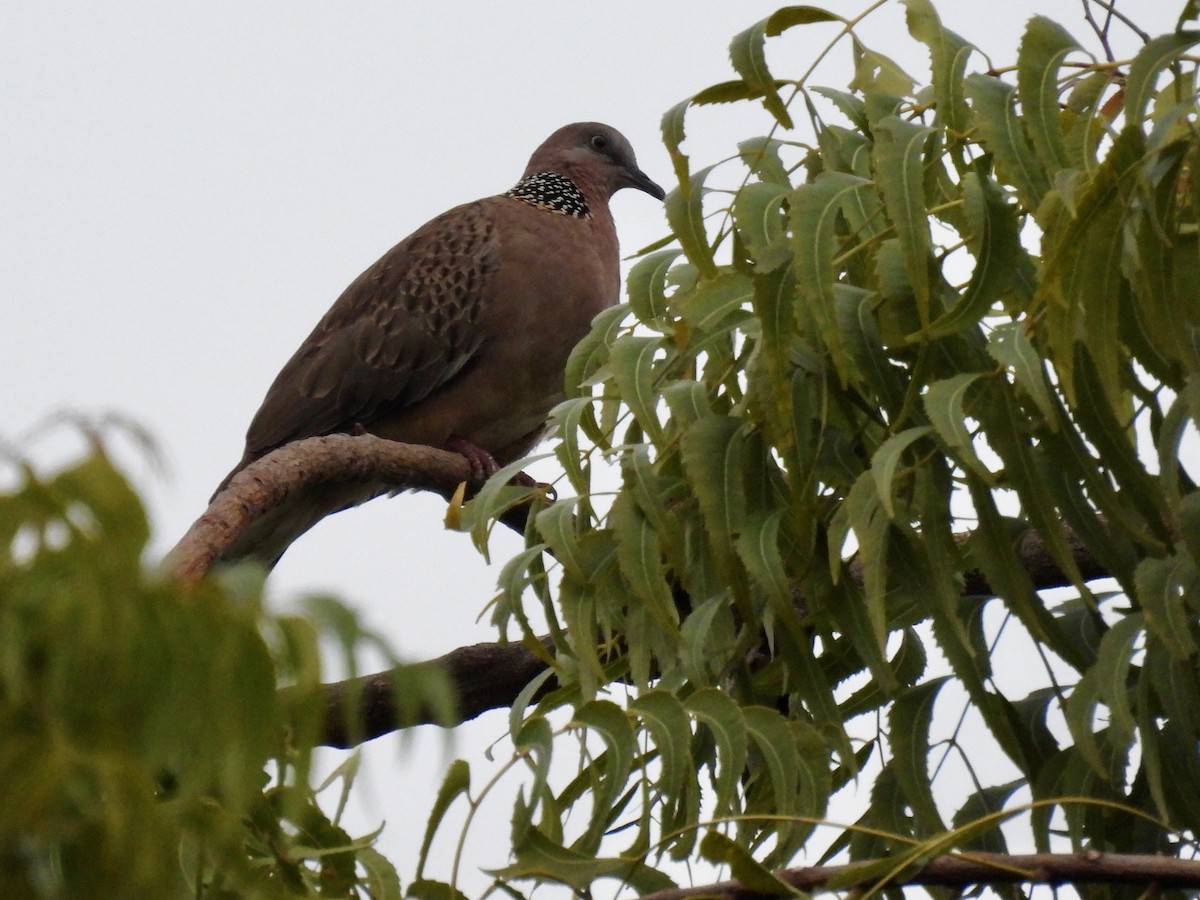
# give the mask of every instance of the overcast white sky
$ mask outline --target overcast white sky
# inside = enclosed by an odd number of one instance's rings
[[[0,285],[5,312],[0,345],[0,438],[12,441],[52,411],[122,412],[146,426],[158,441],[171,471],[165,480],[139,468],[134,474],[150,496],[159,551],[167,549],[203,509],[214,486],[240,455],[245,428],[274,374],[345,285],[392,244],[447,207],[511,187],[540,140],[563,123],[587,119],[609,122],[630,137],[645,171],[669,189],[673,175],[657,129],[664,110],[692,93],[733,76],[725,50],[731,37],[783,4],[762,0],[504,4],[477,2],[129,2],[108,5],[15,0],[0,15]],[[280,605],[305,592],[332,590],[350,602],[407,657],[422,660],[495,635],[475,618],[491,595],[498,566],[518,544],[505,534],[494,546],[497,568],[487,568],[463,535],[443,532],[441,501],[407,495],[330,519],[295,545],[272,576],[271,597]],[[412,743],[386,738],[370,746],[372,795],[351,814],[360,833],[387,819],[382,848],[409,879],[428,806],[447,759],[439,734],[428,729]],[[943,20],[1003,63],[1009,61],[1027,16],[1039,12],[1055,17],[1086,43],[1088,34],[1075,1],[944,2]],[[748,107],[695,112],[686,149],[700,165],[728,156],[737,140],[766,130],[766,119]],[[613,203],[624,250],[629,253],[666,233],[661,206],[644,194],[626,190]],[[903,10],[895,4],[877,14],[862,31],[868,42],[925,78],[925,54],[903,31]],[[833,30],[798,29],[769,48],[773,69],[782,77],[801,73]],[[504,864],[508,817],[502,803],[494,808],[494,829],[468,858],[468,867]],[[481,747],[505,732],[502,714],[460,729],[453,752],[478,761]],[[1124,4],[1153,33],[1170,27],[1181,4],[1171,0]],[[841,49],[822,83],[844,86],[848,50]],[[867,4],[830,2],[829,7],[848,15]],[[58,445],[44,439],[33,448],[48,457]]]

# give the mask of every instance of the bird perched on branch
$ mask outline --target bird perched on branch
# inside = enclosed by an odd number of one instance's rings
[[[594,316],[619,300],[618,241],[608,202],[615,191],[632,186],[662,201],[665,192],[640,170],[627,138],[607,125],[585,121],[558,129],[534,152],[519,182],[505,193],[458,206],[438,216],[400,242],[350,284],[279,373],[249,426],[243,458],[217,489],[219,494],[238,471],[275,448],[302,438],[338,433],[371,433],[397,441],[435,446],[464,454],[479,477],[524,456],[541,437],[549,410],[564,397],[563,373],[570,350],[585,335]],[[294,498],[253,525],[225,558],[254,557],[272,566],[295,538],[326,514],[358,504],[389,489],[384,484],[326,484],[310,495]]]

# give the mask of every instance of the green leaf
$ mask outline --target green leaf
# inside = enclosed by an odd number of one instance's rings
[[[676,249],[667,249],[648,254],[637,261],[630,270],[627,281],[627,292],[630,309],[640,321],[650,324],[661,323],[668,318],[668,302],[665,294],[668,272],[683,251]]]
[[[574,716],[574,724],[587,726],[589,730],[600,735],[607,748],[607,752],[590,764],[597,769],[590,795],[592,811],[588,829],[575,846],[593,853],[597,851],[604,834],[611,823],[613,805],[630,776],[637,747],[634,729],[626,712],[608,700],[591,700],[577,709]]]
[[[1043,16],[1035,16],[1029,20],[1019,48],[1017,69],[1018,91],[1022,106],[1022,112],[1036,151],[1047,171],[1054,172],[1070,165],[1064,142],[1059,108],[1058,73],[1064,57],[1072,51],[1081,49],[1075,39],[1058,24]]]
[[[662,440],[662,429],[656,410],[658,399],[655,389],[655,357],[662,349],[662,341],[658,338],[626,334],[617,339],[610,351],[612,377],[616,384],[624,401],[645,433],[656,443]]]
[[[737,419],[721,416],[710,416],[696,421],[680,437],[681,456],[691,491],[698,501],[706,529],[719,552],[729,553],[745,518],[744,445],[741,422]]]
[[[888,116],[875,124],[875,155],[877,185],[883,196],[885,207],[898,237],[910,285],[917,304],[918,313],[922,326],[928,325],[931,317],[931,292],[930,288],[931,240],[924,196],[923,152],[928,139],[934,132],[933,128],[917,126],[894,116]]]
[[[1096,735],[1097,727],[1095,719],[1096,709],[1100,701],[1099,676],[1096,669],[1091,669],[1076,684],[1067,699],[1064,710],[1067,727],[1075,741],[1074,748],[1095,772],[1103,778],[1108,778],[1108,769]]]
[[[671,821],[664,821],[663,830],[668,831],[688,825],[678,813],[685,807],[678,801],[696,775],[691,752],[691,729],[685,708],[675,695],[666,690],[652,690],[640,695],[630,703],[630,711],[640,717],[646,730],[651,734],[660,759],[658,786],[660,801],[667,810],[674,809],[678,812]]]
[[[772,897],[801,897],[805,895],[777,878],[765,867],[756,861],[747,850],[720,832],[708,830],[701,842],[700,851],[705,860],[716,865],[728,865],[731,876],[739,882],[739,889],[760,895]]]
[[[565,575],[580,584],[586,584],[594,573],[589,572],[579,542],[579,538],[576,532],[574,513],[578,498],[571,497],[559,500],[536,515],[536,527],[558,561],[562,564]]]
[[[1015,88],[998,78],[975,73],[966,77],[965,90],[970,102],[975,123],[979,129],[985,146],[994,156],[998,172],[1006,181],[1014,186],[1023,206],[1030,211],[1036,211],[1051,185],[1051,180],[1027,138],[1014,104]]]
[[[993,476],[974,449],[972,438],[966,426],[965,398],[972,385],[982,377],[982,373],[963,373],[931,383],[924,397],[924,405],[932,425],[951,451],[956,462],[973,471],[986,481],[991,482]]]
[[[888,519],[896,518],[894,483],[895,472],[906,450],[916,441],[934,431],[931,426],[915,426],[892,436],[882,443],[872,456],[871,469],[880,501]]]
[[[930,752],[929,731],[937,695],[949,680],[944,677],[935,679],[905,691],[898,697],[889,713],[889,741],[894,757],[894,771],[901,788],[924,834],[933,835],[943,833],[946,829],[934,800],[928,769],[927,757]]]
[[[699,690],[685,701],[685,707],[690,715],[707,728],[713,737],[717,751],[717,763],[714,775],[716,791],[715,814],[721,816],[733,814],[740,809],[739,785],[745,771],[749,742],[747,728],[743,713],[734,700],[721,690],[712,687]]]
[[[770,15],[766,21],[765,32],[767,36],[777,36],[795,26],[799,25],[829,22],[846,22],[844,18],[822,8],[805,5],[799,5],[780,8]]]
[[[1144,624],[1142,613],[1132,613],[1117,621],[1102,637],[1094,669],[1099,694],[1109,709],[1109,739],[1121,749],[1132,743],[1135,726],[1135,721],[1130,701],[1130,673],[1134,654],[1142,640]]]
[[[1181,660],[1191,659],[1199,648],[1193,636],[1194,613],[1188,610],[1185,599],[1189,587],[1197,587],[1197,572],[1195,562],[1189,557],[1176,553],[1164,559],[1148,558],[1140,562],[1135,573],[1136,598],[1143,609],[1147,631],[1160,640],[1174,658]]]
[[[631,494],[623,492],[614,500],[608,518],[616,540],[618,565],[625,581],[636,599],[640,601],[663,632],[675,636],[678,626],[678,614],[672,599],[656,532],[639,510]]]
[[[688,292],[674,304],[682,318],[695,330],[711,333],[718,332],[728,325],[727,321],[732,314],[749,306],[753,298],[754,284],[750,277],[739,272],[723,271],[713,279],[702,281],[694,291]]]
[[[692,102],[691,98],[676,104],[666,111],[661,120],[660,127],[664,144],[672,161],[676,179],[681,186],[688,184],[690,180],[689,159],[679,148],[687,136],[684,125],[687,111]]]
[[[914,93],[915,82],[896,62],[889,57],[867,48],[855,37],[852,42],[851,50],[855,68],[855,75],[849,86],[850,90],[870,94],[891,95],[896,98],[910,96]]]
[[[761,180],[754,183],[774,184],[787,189],[791,189],[791,177],[780,155],[782,149],[788,145],[784,141],[767,136],[759,136],[740,141],[738,145],[738,153],[742,162],[752,174]]]
[[[1142,47],[1130,65],[1125,88],[1125,113],[1128,124],[1132,126],[1140,125],[1144,121],[1149,103],[1155,92],[1155,82],[1159,73],[1177,59],[1186,50],[1200,40],[1200,31],[1181,30],[1153,38]]]
[[[768,595],[787,609],[791,609],[791,596],[778,542],[780,525],[785,510],[777,509],[772,511],[757,511],[746,518],[736,541],[736,549],[747,571]]]
[[[757,755],[766,768],[772,788],[771,814],[787,817],[800,814],[798,791],[799,785],[798,772],[800,761],[793,735],[787,722],[777,711],[761,706],[752,706],[744,709],[743,714],[748,735],[753,741]],[[779,846],[771,857],[778,865],[779,850],[786,849],[790,834],[800,823],[781,824],[775,826],[779,833]]]
[[[465,760],[457,759],[449,767],[430,811],[418,857],[416,878],[421,879],[433,838],[447,811],[457,796],[470,794],[470,766]]]
[[[760,274],[772,271],[789,262],[791,255],[788,236],[784,226],[782,206],[792,190],[790,184],[759,181],[744,185],[738,192],[733,205],[734,221],[754,260],[754,271]]]
[[[565,383],[573,396],[584,394],[590,396],[590,391],[582,390],[609,359],[609,349],[621,332],[624,320],[630,309],[627,305],[621,304],[605,310],[597,315],[587,336],[572,350],[565,369]]]
[[[525,841],[514,853],[515,860],[510,866],[486,871],[499,879],[543,878],[552,879],[570,887],[579,894],[590,893],[598,879],[609,878],[631,887],[640,894],[647,894],[676,888],[675,882],[663,873],[646,865],[641,859],[627,859],[619,857],[599,857],[562,846],[535,828],[530,830]]]
[[[765,30],[769,20],[763,20],[735,36],[729,47],[730,59],[734,68],[747,84],[762,94],[763,105],[782,127],[791,130],[794,124],[777,89],[775,79],[771,74],[765,60]]]
[[[832,263],[837,247],[836,225],[839,212],[848,195],[869,185],[865,179],[843,173],[823,172],[812,184],[802,185],[793,192],[789,205],[790,231],[793,237],[793,267],[795,271],[797,310],[797,321],[806,321],[806,309],[816,321],[832,361],[844,384],[856,382],[853,364],[838,326],[834,288],[838,280]]]
[[[964,209],[971,232],[970,243],[976,262],[970,281],[960,301],[921,332],[920,336],[930,339],[946,336],[975,325],[1000,302],[1017,270],[1020,253],[1019,231],[1014,211],[1006,202],[998,187],[993,181],[974,172],[967,172],[962,179]]]
[[[906,0],[906,20],[910,34],[929,48],[931,59],[932,80],[936,106],[937,119],[950,133],[952,138],[961,138],[968,130],[968,114],[963,92],[963,79],[968,59],[975,47],[958,35],[944,28],[930,0]]]
[[[704,278],[713,278],[718,273],[704,223],[703,210],[704,183],[714,167],[707,167],[682,180],[680,186],[669,192],[665,201],[666,216],[671,229],[689,259],[699,270]]]
[[[1050,426],[1055,427],[1058,420],[1056,407],[1051,398],[1043,362],[1027,336],[1027,322],[999,322],[988,336],[988,352],[999,364],[1011,372],[1016,386],[1031,398]]]

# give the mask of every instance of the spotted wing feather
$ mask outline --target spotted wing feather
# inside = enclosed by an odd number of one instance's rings
[[[289,441],[363,427],[421,400],[450,381],[469,364],[483,341],[478,324],[486,280],[496,261],[496,235],[484,201],[455,208],[434,219],[393,248],[348,287],[277,376],[249,428],[243,464]]]

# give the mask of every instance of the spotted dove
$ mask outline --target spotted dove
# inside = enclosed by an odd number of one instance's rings
[[[218,494],[239,470],[275,448],[304,437],[365,431],[393,440],[455,450],[468,457],[476,474],[486,474],[525,455],[541,436],[549,409],[564,396],[564,367],[571,349],[586,333],[594,316],[617,301],[619,290],[618,242],[608,202],[616,191],[631,186],[662,200],[665,192],[638,168],[630,142],[610,126],[590,122],[568,125],[554,132],[533,154],[519,182],[508,192],[452,208],[405,238],[350,284],[279,373],[248,429],[243,458],[218,488]],[[270,567],[293,540],[324,516],[387,491],[385,484],[329,484],[288,501],[256,523],[226,555],[226,559],[254,557]]]

